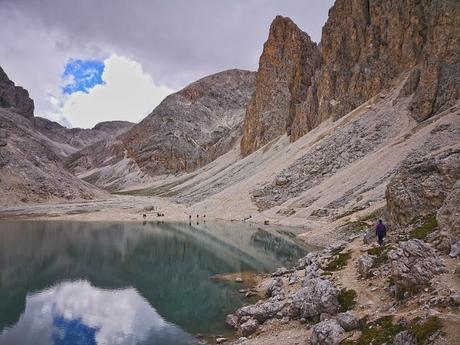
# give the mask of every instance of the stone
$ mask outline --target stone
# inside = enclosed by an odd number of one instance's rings
[[[216,342],[217,344],[221,344],[229,340],[227,339],[229,338],[220,337],[218,338],[216,338]]]
[[[451,235],[445,231],[435,231],[427,236],[427,240],[431,243],[431,245],[435,248],[440,252],[447,254],[450,252],[453,240]]]
[[[272,277],[276,277],[288,274],[288,273],[293,272],[285,267],[282,267],[277,269],[271,275]]]
[[[398,333],[394,338],[393,344],[396,345],[416,345],[417,343],[415,335],[409,331],[405,330]]]
[[[371,228],[368,228],[364,234],[363,239],[363,243],[367,245],[369,245],[376,242],[376,237],[375,230]]]
[[[432,247],[425,243],[419,240],[408,240],[410,241],[400,242],[397,248],[388,253],[391,269],[391,279],[395,287],[395,293],[398,298],[403,298],[418,292],[427,286],[433,277],[438,274],[446,272],[446,269],[441,259]]]
[[[445,199],[443,204],[437,213],[436,217],[438,224],[440,230],[448,233],[457,238],[460,238],[460,182],[458,179],[455,183],[452,189],[449,193]]]
[[[303,282],[302,287],[292,295],[292,301],[289,312],[292,317],[299,317],[307,319],[313,317],[318,316],[322,313],[327,313],[332,315],[336,314],[339,308],[338,295],[338,291],[329,280],[318,278],[306,278]]]
[[[342,339],[345,332],[344,330],[335,319],[327,319],[329,320],[322,321],[314,325],[312,329],[310,344],[314,345],[337,345]]]
[[[362,255],[358,258],[358,273],[359,273],[361,277],[366,278],[370,276],[371,270],[373,268],[376,257],[372,255],[366,254]]]
[[[279,295],[283,293],[283,280],[279,277],[276,278],[272,280],[269,284],[266,290],[266,293],[265,293],[267,297],[271,297]]]
[[[232,329],[235,330],[239,329],[238,328],[238,323],[239,321],[237,316],[232,314],[230,314],[226,316],[226,325]]]
[[[296,272],[294,272],[289,276],[288,283],[290,285],[292,285],[296,283],[298,278]]]
[[[357,329],[359,326],[359,320],[349,311],[346,312],[337,314],[336,319],[339,324],[346,332]]]
[[[244,337],[247,337],[255,332],[259,326],[259,322],[255,319],[251,318],[240,326],[242,333]]]
[[[455,292],[457,293],[452,294],[449,299],[450,303],[454,305],[459,306],[460,304],[460,292]]]
[[[270,27],[268,39],[265,43],[263,51],[259,61],[255,91],[247,108],[244,123],[243,136],[241,142],[241,151],[243,155],[247,155],[290,130],[299,104],[307,100],[307,93],[316,69],[320,66],[321,57],[317,45],[288,18],[277,16],[273,21]]]
[[[450,149],[433,155],[433,156],[407,160],[398,170],[387,186],[386,193],[387,207],[392,223],[404,226],[412,223],[421,217],[431,214],[435,214],[442,206],[457,180],[460,179],[460,150],[456,150]]]
[[[262,323],[268,319],[275,317],[278,312],[282,310],[286,303],[283,301],[279,301],[272,298],[271,299],[258,301],[256,304],[241,307],[235,313],[237,317],[241,319],[246,316],[250,318],[255,318],[258,322]]]
[[[451,258],[455,258],[459,256],[460,254],[460,240],[459,240],[452,244],[451,249],[449,255]]]

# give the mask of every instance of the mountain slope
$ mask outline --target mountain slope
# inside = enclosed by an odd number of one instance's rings
[[[107,197],[106,193],[91,185],[79,179],[64,169],[62,162],[62,157],[58,152],[67,152],[72,147],[51,140],[37,130],[34,125],[33,108],[33,101],[29,97],[27,91],[14,85],[0,68],[0,191],[0,205],[4,206],[16,204],[22,202],[37,202],[63,199],[67,200],[76,199],[90,199]]]
[[[92,183],[112,190],[159,175],[171,173],[189,172],[207,164],[228,151],[240,139],[244,111],[254,88],[255,73],[241,70],[230,70],[208,76],[193,83],[182,90],[169,96],[142,121],[123,134],[117,137],[113,142],[107,141],[102,145],[92,145],[76,153],[69,158],[66,164],[69,169]]]

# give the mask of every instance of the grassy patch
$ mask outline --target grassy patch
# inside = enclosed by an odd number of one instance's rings
[[[391,344],[393,343],[393,339],[396,334],[403,330],[401,326],[393,324],[393,316],[385,316],[374,321],[366,324],[362,329],[362,333],[359,339],[355,340],[345,340],[340,343],[342,345],[366,345],[373,344],[371,345]]]
[[[426,238],[428,235],[436,229],[438,225],[434,214],[431,214],[424,217],[421,225],[412,230],[409,236],[410,239],[418,239],[422,240]]]
[[[351,230],[354,233],[359,233],[367,229],[369,226],[366,222],[359,220],[358,221],[354,221],[350,222],[347,224],[347,228]]]
[[[431,317],[421,323],[419,318],[414,319],[408,326],[408,330],[412,332],[416,336],[417,340],[417,344],[422,344],[420,345],[428,344],[428,341],[431,336],[442,328],[441,321],[436,317]]]
[[[339,292],[338,297],[338,301],[340,305],[340,312],[344,312],[354,307],[356,303],[357,294],[355,290],[343,288]]]
[[[346,266],[348,261],[351,257],[351,253],[349,252],[345,252],[347,253],[340,253],[333,256],[331,260],[328,264],[325,269],[327,271],[336,271],[341,269]]]
[[[357,206],[350,210],[336,216],[335,219],[336,220],[340,219],[353,214],[362,210],[366,208],[363,206]]]

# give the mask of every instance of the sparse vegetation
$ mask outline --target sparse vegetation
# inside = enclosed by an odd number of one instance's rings
[[[340,312],[344,312],[354,307],[356,303],[357,294],[355,290],[343,288],[339,292],[338,296],[338,300],[340,305]]]
[[[415,335],[417,340],[417,344],[423,345],[428,343],[430,337],[438,331],[441,330],[442,326],[441,321],[436,317],[431,317],[424,321],[425,322],[420,322],[420,318],[416,318],[409,324],[408,329]]]
[[[385,316],[365,325],[362,330],[362,333],[359,339],[355,340],[345,340],[340,343],[342,345],[367,345],[371,344],[376,345],[387,344],[391,344],[395,335],[404,329],[402,326],[393,324],[393,316]]]
[[[336,271],[341,269],[346,265],[348,261],[351,257],[351,253],[349,252],[345,252],[347,253],[339,253],[333,256],[331,260],[329,262],[325,269],[327,271]]]
[[[424,239],[432,232],[436,229],[438,225],[434,214],[432,214],[425,216],[422,220],[422,221],[421,225],[420,225],[410,232],[409,237],[411,239],[418,239],[422,240]]]
[[[415,336],[419,345],[427,345],[430,337],[442,328],[440,320],[436,317],[431,317],[422,322],[417,318],[413,320],[405,327],[399,324],[393,324],[393,315],[387,315],[364,325],[360,338],[353,340],[345,340],[340,343],[340,345],[367,345],[372,344],[374,345],[389,344],[393,343],[394,337],[400,332],[406,330],[412,332]]]

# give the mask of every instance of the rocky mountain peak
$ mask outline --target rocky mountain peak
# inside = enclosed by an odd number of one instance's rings
[[[306,35],[289,18],[275,17],[260,60],[255,94],[248,107],[245,120],[244,134],[241,144],[241,151],[245,156],[286,132],[293,142],[327,119],[337,120],[382,91],[391,87],[400,79],[410,75],[407,85],[403,88],[402,97],[411,97],[409,108],[412,117],[420,122],[452,106],[459,97],[460,63],[460,11],[457,0],[419,0],[399,1],[337,0],[329,12],[328,20],[323,28],[320,54]]]
[[[34,104],[33,100],[29,96],[28,91],[23,88],[19,86],[15,86],[14,82],[9,79],[9,78],[2,68],[0,66],[0,108],[13,108],[14,112],[23,116],[27,118],[32,118],[34,111]]]
[[[247,108],[243,135],[241,143],[241,152],[246,155],[267,143],[274,138],[290,130],[294,118],[299,104],[306,100],[308,90],[315,71],[320,65],[321,58],[316,44],[312,42],[309,36],[298,28],[290,18],[277,16],[271,24],[268,39],[264,45],[264,49],[259,61],[259,67],[256,82],[256,90]]]

